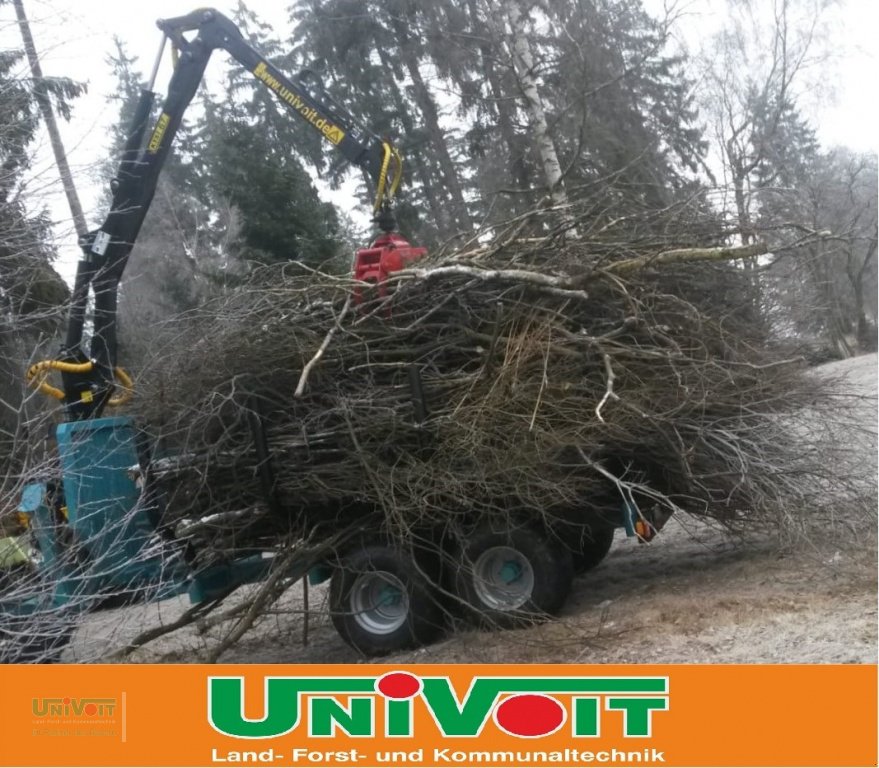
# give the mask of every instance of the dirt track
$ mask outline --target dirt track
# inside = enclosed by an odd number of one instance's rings
[[[387,662],[476,662],[689,663],[760,662],[861,663],[877,661],[877,594],[875,516],[849,531],[843,520],[838,531],[802,538],[786,547],[767,537],[738,542],[721,532],[689,520],[672,520],[653,544],[640,545],[619,535],[609,556],[595,571],[578,578],[563,615],[557,620],[532,629],[494,633],[461,631],[430,647],[387,658]],[[225,662],[306,663],[362,661],[334,632],[324,611],[325,587],[312,588],[308,647],[302,648],[302,604],[298,585],[279,603],[277,613],[264,618],[220,659]],[[146,626],[174,620],[186,606],[185,599],[96,613],[81,627],[63,661],[103,659]],[[859,473],[874,487],[876,482],[876,354],[822,367],[822,375],[847,377],[844,387],[864,398],[857,405],[858,437],[846,432]],[[132,661],[195,662],[222,633],[222,626],[201,632],[189,626],[134,653]]]

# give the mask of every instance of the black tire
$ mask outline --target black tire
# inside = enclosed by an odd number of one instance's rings
[[[608,524],[598,524],[583,532],[578,550],[572,553],[574,573],[580,575],[594,568],[602,562],[609,552],[612,546],[616,528]]]
[[[360,547],[344,557],[335,570],[330,585],[330,608],[332,622],[340,636],[352,647],[367,656],[378,656],[423,645],[435,640],[444,630],[444,614],[433,588],[430,575],[417,565],[411,555],[389,545],[372,544]]]
[[[570,550],[543,531],[523,527],[505,531],[481,529],[462,543],[456,582],[456,592],[474,619],[482,625],[506,628],[533,624],[557,613],[569,595],[573,577],[573,565]]]

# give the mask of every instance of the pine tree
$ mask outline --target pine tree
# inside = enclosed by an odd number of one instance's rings
[[[39,341],[57,330],[60,319],[59,306],[68,298],[68,288],[50,264],[56,255],[51,245],[50,222],[42,203],[27,186],[27,174],[41,121],[38,100],[38,93],[46,93],[55,110],[63,117],[70,117],[70,104],[83,90],[82,86],[64,78],[43,77],[39,84],[20,75],[23,53],[16,50],[0,51],[0,405],[0,485],[19,459],[17,439],[21,423],[19,411],[24,395],[23,372]]]
[[[427,54],[430,37],[425,31],[434,17],[426,5],[405,0],[383,3],[354,0],[297,0],[291,10],[298,43],[294,52],[297,63],[317,69],[338,101],[344,104],[359,122],[379,135],[388,135],[397,143],[408,163],[405,187],[406,206],[402,206],[401,230],[426,245],[471,230],[471,216],[466,165],[455,137],[443,127],[437,95],[429,80],[433,60]],[[421,212],[415,220],[409,214]]]
[[[546,4],[546,33],[535,30],[535,48],[539,53],[544,95],[551,108],[550,118],[570,188],[592,194],[606,189],[620,205],[657,209],[695,191],[694,178],[701,165],[705,150],[692,97],[692,83],[685,74],[682,58],[665,52],[669,31],[667,19],[654,19],[646,13],[639,0],[574,0]]]
[[[605,208],[656,209],[695,193],[705,150],[682,58],[667,54],[668,23],[646,15],[639,0],[562,0],[531,4],[501,5],[484,0],[444,0],[428,4],[402,0],[380,3],[347,0],[298,0],[292,9],[301,45],[297,56],[318,61],[336,88],[369,94],[360,106],[369,124],[387,116],[413,159],[411,199],[429,212],[441,236],[468,229],[471,219],[497,221],[533,208],[542,196],[557,194],[564,184],[581,196],[604,197]],[[508,16],[511,7],[517,13],[514,25]],[[547,182],[547,162],[553,170]]]
[[[237,259],[264,264],[288,261],[301,261],[317,266],[338,257],[340,248],[338,217],[333,206],[321,200],[309,174],[289,149],[290,132],[283,130],[267,130],[268,126],[264,121],[255,122],[244,107],[235,106],[231,108],[210,109],[205,120],[206,143],[205,150],[209,172],[210,192],[216,208],[224,200],[235,209],[239,217],[240,229],[235,244]]]
[[[223,96],[206,100],[200,130],[197,165],[202,176],[201,184],[206,200],[213,210],[233,208],[238,222],[238,230],[230,244],[237,260],[264,264],[288,261],[301,261],[318,266],[337,258],[342,247],[338,217],[333,205],[322,201],[314,184],[313,177],[301,160],[314,161],[319,169],[323,166],[319,136],[256,81],[251,74],[234,65],[229,71]],[[239,3],[233,19],[253,46],[284,70],[290,68],[280,44],[243,4]]]

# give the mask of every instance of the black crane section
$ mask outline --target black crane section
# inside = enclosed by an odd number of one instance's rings
[[[33,365],[27,376],[32,381],[54,369],[62,372],[63,391],[40,382],[41,389],[63,400],[68,421],[98,417],[110,400],[117,377],[125,381],[125,374],[116,368],[118,286],[156,190],[158,179],[186,110],[193,99],[214,50],[224,49],[292,112],[323,137],[349,161],[363,169],[375,185],[375,222],[387,236],[396,229],[391,204],[401,178],[402,160],[396,149],[386,140],[357,124],[351,115],[331,98],[307,69],[291,80],[246,42],[236,24],[215,9],[201,9],[190,14],[156,22],[164,37],[149,84],[142,92],[115,178],[111,181],[112,203],[104,224],[81,240],[83,256],[78,264],[65,339],[59,358]],[[171,41],[175,54],[175,68],[159,115],[150,127],[155,97],[153,87],[166,40]],[[94,296],[92,331],[88,355],[82,346],[90,290]]]

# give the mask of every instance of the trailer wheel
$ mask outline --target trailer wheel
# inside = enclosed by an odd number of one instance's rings
[[[606,524],[601,525],[596,524],[589,531],[582,534],[581,543],[577,551],[573,552],[573,565],[575,574],[580,575],[594,568],[602,562],[609,552],[613,542],[616,527]]]
[[[570,591],[573,575],[571,552],[545,532],[524,527],[502,532],[483,529],[464,541],[460,555],[460,566],[456,579],[456,591],[476,620],[488,626],[509,627],[521,626],[537,622],[560,611]]]
[[[443,630],[443,612],[428,577],[416,564],[410,555],[388,545],[376,544],[362,547],[345,557],[334,572],[330,586],[330,601],[331,619],[337,631],[346,643],[367,656],[377,656],[426,644],[437,638]]]

